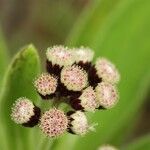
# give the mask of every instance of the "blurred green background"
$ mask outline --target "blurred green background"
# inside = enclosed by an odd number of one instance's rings
[[[45,50],[48,46],[56,44],[63,44],[67,36],[71,30],[79,15],[82,11],[84,7],[88,4],[89,0],[1,0],[0,3],[0,19],[4,34],[7,41],[8,46],[11,48],[10,53],[13,54],[17,49],[26,44],[33,42],[40,50],[40,51]]]
[[[0,150],[63,150],[97,150],[100,145],[107,144],[111,144],[121,149],[132,150],[150,150],[150,61],[150,0],[0,0],[0,24],[1,28],[0,33],[0,118]],[[21,96],[26,96],[33,99],[33,101],[40,105],[40,100],[33,88],[32,81],[39,72],[43,69],[45,57],[45,49],[49,46],[57,44],[63,44],[71,46],[88,46],[94,49],[96,54],[95,58],[99,56],[105,56],[115,63],[121,74],[121,81],[119,85],[120,100],[117,106],[111,110],[99,112],[88,115],[90,121],[99,123],[95,133],[89,133],[84,137],[66,134],[58,139],[46,139],[41,133],[38,128],[30,129],[26,129],[16,125],[10,120],[10,108],[15,99]],[[27,45],[32,43],[35,45]],[[22,47],[22,50],[18,50]]]

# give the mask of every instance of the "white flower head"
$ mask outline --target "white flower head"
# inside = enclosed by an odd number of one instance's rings
[[[103,81],[108,82],[112,84],[118,83],[120,79],[120,75],[116,67],[115,66],[115,65],[105,58],[98,58],[96,62],[95,67],[97,72],[97,76],[98,75],[100,79],[101,77]]]
[[[65,85],[68,90],[77,91],[79,91],[86,87],[88,84],[88,76],[86,71],[85,71],[80,67],[76,65],[71,65],[73,66],[68,66],[63,68],[61,72],[61,82]]]
[[[34,82],[34,85],[36,89],[40,94],[44,96],[49,95],[55,93],[57,86],[57,78],[47,73],[45,73],[41,74]]]
[[[42,131],[46,136],[51,137],[57,137],[64,133],[68,127],[68,119],[66,115],[65,116],[64,112],[55,108],[51,109],[50,110],[45,112],[42,116],[40,122],[40,127]]]
[[[74,48],[75,58],[75,62],[77,62],[77,63],[81,61],[84,63],[89,62],[91,62],[93,59],[94,55],[94,51],[87,47],[83,47],[83,46],[79,48]]]
[[[60,66],[60,67],[65,66],[72,65],[74,62],[74,56],[71,50],[70,50],[66,47],[59,45],[61,46],[57,46],[49,47],[46,52],[47,60],[49,61],[54,65],[56,64]]]
[[[96,98],[96,94],[92,87],[90,86],[88,87],[84,90],[83,91],[80,97],[79,98],[81,101],[81,105],[84,109],[86,111],[91,111],[91,112],[95,111],[95,110],[98,106],[98,102]]]
[[[88,121],[86,116],[83,112],[79,111],[78,111],[74,112],[74,113],[70,115],[70,117],[72,121],[70,122],[71,126],[70,128],[72,131],[74,133],[78,135],[84,135],[89,131],[91,127],[89,126]]]
[[[96,90],[96,96],[98,103],[99,101],[99,106],[101,106],[107,109],[109,109],[113,107],[117,104],[118,100],[118,92],[116,86],[113,85],[109,83],[105,82],[102,82],[98,84],[95,90]]]
[[[12,109],[11,118],[15,123],[20,124],[27,123],[30,119],[33,115],[34,117],[34,104],[28,99],[23,97],[21,98],[20,98],[13,104]]]

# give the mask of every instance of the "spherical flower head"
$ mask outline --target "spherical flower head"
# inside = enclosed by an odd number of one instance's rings
[[[83,91],[80,97],[78,98],[82,101],[80,102],[82,107],[83,107],[85,111],[92,111],[93,112],[98,106],[98,102],[96,98],[96,94],[92,87],[90,86],[84,90]]]
[[[78,135],[84,135],[88,132],[89,128],[89,126],[88,121],[86,116],[83,112],[79,111],[77,111],[75,112],[69,116],[71,119],[70,125],[71,124],[70,128],[72,131],[74,133]]]
[[[28,99],[23,97],[21,98],[20,98],[13,104],[12,109],[11,118],[15,123],[20,124],[27,123],[30,119],[33,115],[34,117],[34,104]]]
[[[108,145],[104,145],[98,148],[100,149],[97,150],[119,150],[113,146]]]
[[[71,65],[73,66],[68,66],[63,68],[61,72],[61,82],[65,85],[68,90],[77,91],[79,91],[86,87],[88,83],[88,76],[86,72],[87,71],[85,71],[80,67],[76,65]]]
[[[75,61],[76,63],[80,62],[80,61],[84,63],[89,62],[91,62],[93,59],[94,55],[94,51],[87,47],[83,47],[83,46],[79,48],[75,48],[74,50],[75,56]]]
[[[113,64],[108,60],[104,58],[100,58],[98,59],[97,60],[95,66],[97,72],[97,76],[98,75],[100,79],[101,77],[103,81],[108,82],[114,84],[119,82],[120,78],[120,77],[119,73],[114,64]]]
[[[59,110],[54,108],[55,109],[50,109],[50,110],[45,112],[41,118],[40,123],[40,127],[42,131],[46,136],[51,137],[57,137],[64,133],[68,126],[68,119],[66,115],[65,115],[63,111]]]
[[[36,89],[39,93],[40,94],[44,96],[53,94],[54,93],[55,93],[57,86],[57,78],[49,74],[45,73],[41,74],[34,82],[34,85]]]
[[[99,103],[99,106],[102,106],[104,108],[109,109],[115,106],[118,101],[118,93],[116,88],[117,87],[109,83],[105,82],[102,82],[98,84],[95,90],[96,90],[96,97]]]
[[[47,56],[47,60],[51,62],[52,62],[53,65],[57,64],[58,65],[61,67],[64,66],[72,65],[74,62],[74,56],[72,52],[73,51],[70,51],[67,47],[61,46],[54,46],[52,47],[47,49],[46,56]]]

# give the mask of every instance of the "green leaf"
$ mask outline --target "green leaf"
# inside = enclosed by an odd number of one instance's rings
[[[97,35],[97,31],[102,27],[105,20],[107,20],[108,16],[112,14],[111,13],[116,7],[120,0],[96,0],[92,1],[81,15],[77,23],[70,34],[67,40],[67,44],[70,45],[76,45],[80,46],[83,44],[87,45],[88,42],[89,44],[90,47],[91,41],[95,36],[96,33]]]
[[[150,148],[150,135],[146,135],[146,136],[140,138],[136,140],[132,143],[128,145],[125,149],[126,150],[149,150]]]
[[[58,140],[54,147],[55,150],[63,150],[64,148],[67,150],[85,149],[87,150],[96,149],[100,145],[106,143],[114,144],[118,146],[120,145],[126,134],[127,129],[130,128],[130,124],[135,116],[137,118],[139,108],[141,107],[144,101],[145,95],[147,94],[150,81],[150,41],[149,43],[150,36],[149,31],[150,33],[150,10],[149,8],[150,4],[150,0],[121,0],[113,10],[107,17],[107,19],[104,19],[101,28],[93,29],[93,25],[88,25],[95,19],[99,25],[101,20],[97,18],[97,15],[90,15],[85,17],[85,22],[81,28],[80,33],[70,36],[70,44],[90,46],[94,49],[96,53],[96,57],[100,56],[104,56],[108,58],[115,63],[119,70],[121,74],[121,81],[119,85],[120,99],[118,105],[114,108],[110,110],[97,112],[94,114],[89,114],[89,120],[99,123],[96,133],[90,133],[84,137],[80,137],[72,135],[65,135],[62,139]],[[101,13],[101,10],[97,6],[94,12]],[[99,3],[101,6],[101,8],[106,8],[106,4]],[[86,30],[86,32],[82,32],[82,30]],[[80,23],[76,26],[80,26]],[[83,17],[80,19],[84,19]]]
[[[0,31],[0,86],[1,84],[0,93],[1,93],[3,81],[5,71],[7,67],[8,59],[7,51],[6,44],[5,44],[1,30]],[[0,133],[0,137],[2,137],[3,136],[1,131]],[[1,146],[0,144],[0,149],[2,149]]]
[[[4,147],[1,149],[10,150],[33,150],[34,148],[34,142],[36,135],[33,139],[33,133],[36,129],[25,128],[21,126],[17,125],[12,121],[10,117],[11,109],[12,105],[17,98],[22,97],[26,97],[32,100],[36,103],[38,99],[36,92],[33,87],[32,82],[35,77],[39,72],[40,65],[39,60],[39,58],[36,50],[34,46],[33,45],[29,45],[25,47],[17,54],[8,68],[7,72],[5,76],[5,82],[3,88],[2,94],[0,98],[0,121],[2,125],[0,128],[1,133],[2,131],[1,144]]]
[[[8,57],[6,45],[4,41],[3,36],[1,30],[0,31],[0,85],[1,85],[3,80],[3,76],[7,67],[8,59]]]

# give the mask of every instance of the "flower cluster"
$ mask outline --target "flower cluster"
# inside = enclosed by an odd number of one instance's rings
[[[98,58],[95,64],[91,64],[95,53],[89,48],[82,47],[70,49],[66,47],[62,46],[54,46],[46,50],[46,58],[47,56],[46,65],[47,73],[43,73],[36,78],[33,83],[36,90],[43,100],[46,101],[50,100],[50,102],[54,104],[55,107],[50,109],[45,112],[41,113],[40,108],[34,105],[31,100],[23,97],[18,99],[15,103],[12,108],[12,112],[11,116],[12,120],[18,124],[21,124],[27,127],[32,127],[38,124],[43,133],[49,137],[57,137],[62,134],[66,131],[73,134],[82,135],[86,134],[89,130],[92,130],[92,126],[88,122],[85,112],[94,112],[100,109],[109,109],[115,106],[118,100],[117,84],[120,78],[118,71],[114,65],[110,61],[105,58]],[[59,104],[63,102],[70,105],[72,109],[68,112],[64,112],[63,110],[59,110]],[[55,105],[57,102],[57,108]]]

